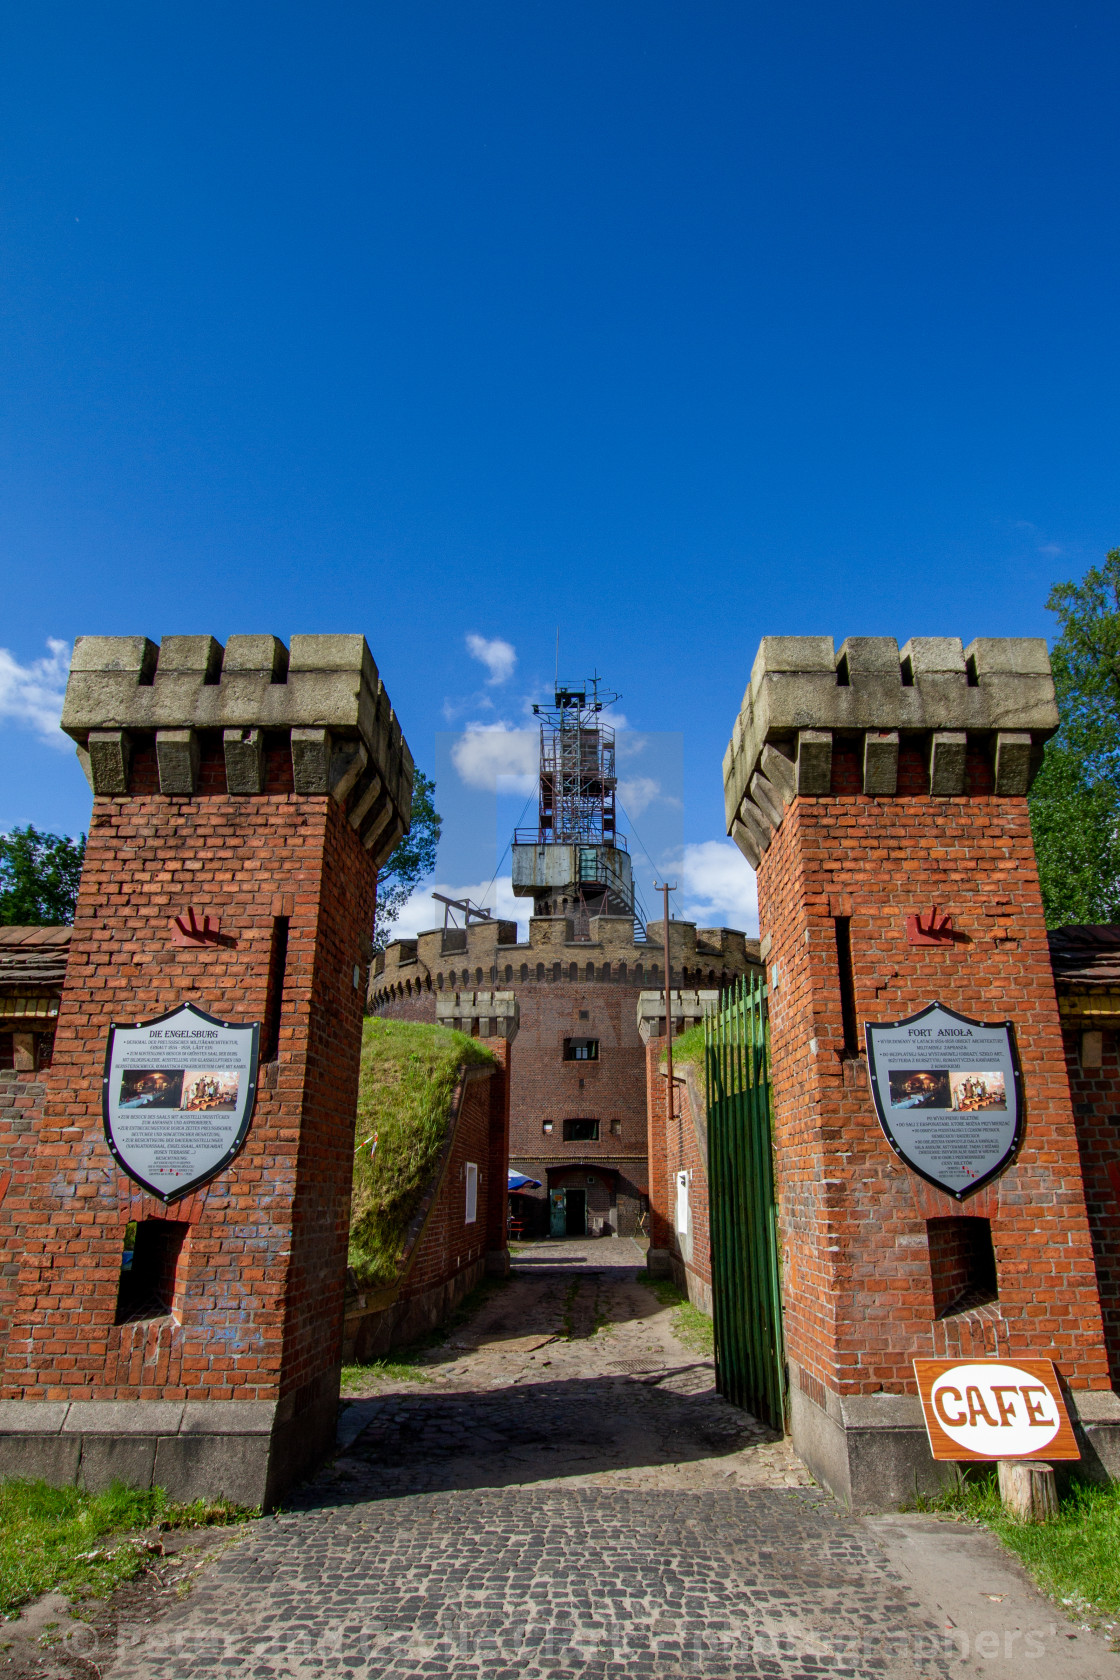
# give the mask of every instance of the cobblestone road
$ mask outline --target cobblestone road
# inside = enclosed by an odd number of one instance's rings
[[[125,1629],[111,1680],[196,1680],[200,1677],[430,1676],[461,1680],[607,1680],[611,1677],[754,1676],[799,1680],[836,1675],[912,1680],[959,1675],[951,1635],[927,1619],[869,1531],[813,1486],[784,1443],[714,1395],[710,1362],[674,1334],[673,1315],[636,1276],[641,1254],[627,1241],[604,1240],[584,1245],[536,1245],[517,1261],[516,1275],[408,1382],[375,1381],[342,1421],[353,1439],[338,1459],[277,1518],[263,1520],[214,1564],[186,1604],[155,1625]]]

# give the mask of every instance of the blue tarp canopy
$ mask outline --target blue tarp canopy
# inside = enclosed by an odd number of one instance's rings
[[[508,1173],[508,1191],[518,1191],[525,1188],[538,1188],[542,1187],[541,1181],[536,1180],[510,1169]]]

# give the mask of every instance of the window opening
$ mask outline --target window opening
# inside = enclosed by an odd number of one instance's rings
[[[573,1142],[597,1141],[599,1137],[599,1119],[577,1118],[564,1120],[563,1127],[563,1135],[564,1141]]]
[[[189,1227],[188,1223],[159,1219],[131,1221],[125,1230],[115,1323],[122,1324],[170,1316],[174,1302],[181,1254]]]
[[[564,1043],[564,1059],[574,1061],[587,1061],[599,1059],[599,1040],[589,1038],[565,1038]]]
[[[286,972],[289,932],[289,918],[281,916],[274,919],[270,955],[264,1026],[260,1056],[263,1063],[276,1061],[279,1051],[279,1034]]]
[[[836,917],[835,922],[835,934],[843,1032],[843,1054],[846,1060],[859,1056],[859,1043],[849,917]]]
[[[466,1165],[465,1210],[465,1223],[469,1224],[477,1221],[478,1165],[469,1161]]]
[[[927,1229],[930,1267],[935,1317],[941,1319],[998,1300],[998,1284],[990,1220],[974,1216],[960,1216],[927,1220]]]

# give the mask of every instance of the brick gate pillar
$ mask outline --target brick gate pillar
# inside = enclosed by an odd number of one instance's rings
[[[409,822],[413,763],[363,636],[302,635],[284,645],[271,636],[232,636],[224,649],[210,637],[86,638],[78,640],[62,718],[93,784],[94,806],[44,1114],[37,1141],[18,1299],[6,1352],[0,1420],[0,1473],[41,1474],[54,1481],[159,1483],[178,1497],[220,1493],[262,1504],[324,1453],[334,1440],[359,1058],[378,866]],[[189,1000],[218,1018],[261,1024],[259,1096],[243,1151],[190,1197],[166,1205],[116,1167],[102,1130],[102,1079],[109,1024],[151,1018]],[[136,1310],[123,1286],[122,1252],[136,1221],[135,1253],[161,1256],[154,1294]]]
[[[758,873],[760,924],[768,970],[775,1136],[793,1440],[812,1470],[856,1507],[887,1507],[937,1483],[912,1379],[912,1357],[1051,1356],[1070,1387],[1098,1468],[1120,1469],[1120,1404],[1112,1394],[1026,796],[1042,747],[1058,721],[1046,647],[1043,641],[915,638],[900,651],[891,638],[851,638],[835,653],[831,637],[764,638],[723,767],[729,830]],[[1013,1020],[1025,1082],[1025,1138],[1018,1157],[997,1179],[961,1204],[909,1170],[887,1145],[873,1107],[863,1042],[864,1024],[906,1018],[936,1000],[971,1018]],[[907,921],[935,905],[952,919],[952,937],[941,944],[912,943]],[[995,1258],[995,1279],[969,1301],[950,1274],[982,1251]]]

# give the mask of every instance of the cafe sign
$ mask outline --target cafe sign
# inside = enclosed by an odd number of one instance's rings
[[[988,1359],[961,1361],[914,1359],[913,1364],[933,1459],[965,1462],[1034,1459],[1049,1461],[1079,1459],[1080,1453],[1051,1360],[1008,1360]]]
[[[259,1024],[241,1025],[215,1018],[192,1004],[184,1004],[161,1016],[132,1024],[117,1023],[109,1028],[103,1083],[103,1115],[106,1140],[117,1164],[132,1180],[167,1204],[182,1198],[226,1168],[244,1145],[255,1104],[258,1074]]]
[[[1022,1078],[1011,1022],[979,1022],[934,1002],[919,1013],[897,1021],[865,1024],[868,1068],[877,1115],[888,1143],[906,1166],[959,1201],[998,1175],[1014,1157],[1022,1136]]]

